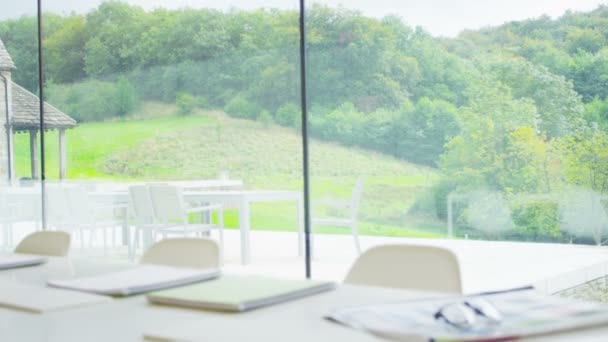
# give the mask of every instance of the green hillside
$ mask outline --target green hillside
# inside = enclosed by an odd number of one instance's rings
[[[215,178],[222,172],[228,173],[231,178],[243,180],[249,189],[302,190],[301,155],[301,139],[298,130],[253,121],[230,118],[222,113],[198,111],[189,116],[176,116],[176,106],[156,103],[145,103],[140,110],[127,120],[85,123],[67,132],[68,150],[68,179],[101,179],[118,181],[139,180],[203,179]],[[414,202],[438,179],[436,173],[432,168],[418,166],[375,152],[343,147],[333,143],[311,141],[311,171],[313,178],[312,189],[314,198],[348,198],[358,175],[365,176],[365,187],[361,213],[363,234],[410,236],[433,236],[440,231],[442,225],[427,221],[421,226],[414,225],[415,218],[406,216]],[[295,230],[295,205],[288,204],[256,205],[253,211],[253,229]],[[28,135],[18,135],[16,140],[17,172],[21,178],[29,175]],[[46,135],[47,178],[57,178],[57,133],[51,132]],[[227,216],[228,226],[237,227],[236,214],[230,210]],[[326,227],[325,232],[341,232]]]

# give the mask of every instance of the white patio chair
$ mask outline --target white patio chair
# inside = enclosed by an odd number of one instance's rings
[[[18,201],[13,200],[8,194],[0,192],[0,224],[2,228],[3,243],[5,247],[11,246],[13,242],[13,224],[20,222],[24,219],[23,214],[23,204]]]
[[[66,186],[59,184],[45,184],[45,208],[47,223],[48,226],[55,229],[71,228],[69,223],[71,214],[64,188]]]
[[[357,228],[357,221],[359,208],[363,187],[363,179],[358,179],[356,183],[350,200],[317,200],[312,202],[313,214],[311,221],[312,228],[321,226],[332,227],[338,227],[349,228],[351,231],[357,253],[360,254],[361,250]],[[323,217],[317,216],[320,207],[330,208],[328,209],[347,211],[347,217]]]
[[[213,230],[218,230],[219,236],[220,250],[223,250],[223,207],[220,205],[203,205],[196,207],[188,207],[184,200],[181,188],[175,186],[163,184],[153,184],[148,187],[154,210],[155,218],[159,223],[170,227],[160,229],[159,232],[165,237],[170,234],[179,234],[185,237],[190,234],[199,235],[203,233],[207,233]],[[218,224],[215,225],[211,222],[205,223],[201,222],[197,223],[190,223],[189,215],[194,214],[210,216],[215,210],[218,215]]]
[[[203,238],[171,238],[162,240],[152,245],[149,249],[145,251],[140,261],[141,264],[153,264],[177,267],[206,268],[218,268],[220,265],[220,249],[218,245],[214,240]]]
[[[15,249],[14,253],[31,254],[50,256],[64,256],[68,254],[70,243],[70,234],[62,231],[39,231],[28,235],[21,241]]]
[[[144,250],[149,247],[152,242],[156,241],[156,234],[159,229],[163,228],[167,228],[167,225],[159,222],[156,218],[152,201],[150,197],[149,188],[147,185],[133,185],[128,188],[131,210],[135,223],[134,238],[130,240],[133,242],[129,249],[131,259],[134,257],[140,244],[140,234],[143,241],[142,245]]]
[[[107,229],[112,233],[112,241],[115,241],[116,233],[114,228],[122,226],[123,221],[115,217],[115,209],[123,208],[127,204],[103,204],[92,201],[88,193],[84,187],[80,186],[65,186],[64,190],[70,211],[69,227],[79,231],[81,242],[81,247],[85,249],[84,238],[84,231],[90,231],[89,244],[92,244],[94,234],[101,230],[103,237],[103,245],[104,255],[107,254]]]
[[[397,288],[415,289],[456,293],[462,293],[461,272],[457,256],[448,249],[432,246],[408,245],[385,245],[370,248],[357,259],[343,282],[351,284]]]

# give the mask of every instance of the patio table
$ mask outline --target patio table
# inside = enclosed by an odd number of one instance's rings
[[[303,226],[303,200],[302,193],[298,191],[282,191],[245,190],[241,191],[188,191],[184,192],[184,196],[187,201],[198,202],[220,203],[226,206],[231,205],[236,205],[238,212],[241,243],[241,263],[245,265],[250,263],[251,259],[250,237],[251,223],[250,209],[251,203],[268,202],[295,201],[297,205],[298,248],[298,253],[301,257],[303,253],[303,244],[304,240],[303,235],[304,231]]]

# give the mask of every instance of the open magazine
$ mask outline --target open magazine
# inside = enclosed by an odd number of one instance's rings
[[[524,337],[542,335],[594,326],[608,323],[608,305],[591,302],[584,302],[541,294],[531,289],[472,296],[459,296],[410,301],[397,303],[336,309],[325,317],[331,320],[385,338],[402,341],[436,341],[440,342],[499,341],[515,340]],[[490,303],[500,312],[502,319],[498,324],[483,325],[472,329],[462,329],[437,318],[437,314],[443,308],[454,303],[464,302],[469,298],[481,298]]]
[[[48,281],[48,286],[98,294],[116,296],[126,296],[196,283],[218,277],[221,272],[217,269],[205,269],[183,268],[172,267],[160,265],[140,265],[133,268],[117,272],[93,276],[70,279]]]

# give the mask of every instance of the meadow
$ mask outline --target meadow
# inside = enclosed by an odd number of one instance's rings
[[[177,115],[177,108],[173,105],[149,102],[143,104],[139,110],[125,119],[81,124],[66,133],[68,147],[67,170],[68,180],[99,180],[120,182],[198,179],[216,178],[223,173],[234,179],[242,179],[247,189],[303,190],[301,136],[297,130],[272,124],[232,118],[221,112],[198,110],[187,116]],[[334,143],[313,140],[310,146],[312,199],[348,199],[357,178],[364,177],[364,187],[360,215],[360,234],[367,235],[425,237],[443,236],[444,223],[428,217],[419,217],[410,213],[412,205],[421,203],[439,177],[434,169],[409,163],[375,152],[352,147],[344,147]],[[252,229],[283,231],[296,231],[296,207],[290,203],[255,204],[252,210]],[[50,131],[45,134],[47,179],[58,179],[58,133]],[[18,134],[15,139],[17,177],[29,177],[29,142],[27,134]],[[236,211],[229,208],[226,213],[226,226],[233,229],[239,225]],[[332,227],[320,227],[317,231],[323,233],[348,234],[348,231]],[[329,215],[341,213],[324,211]]]

